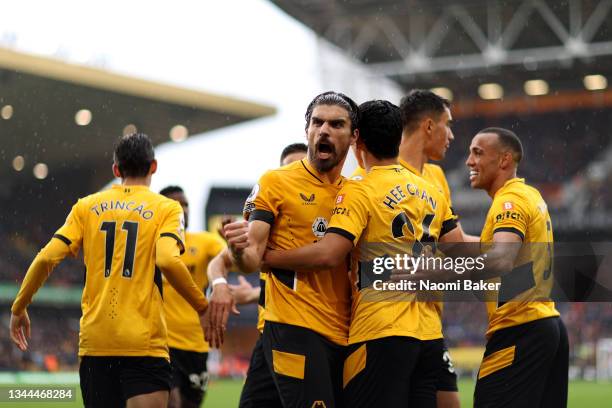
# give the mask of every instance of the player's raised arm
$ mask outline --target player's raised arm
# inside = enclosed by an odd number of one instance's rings
[[[270,230],[270,223],[263,221],[255,220],[251,222],[241,221],[227,224],[224,228],[224,234],[227,240],[230,252],[235,264],[242,272],[251,273],[259,271],[266,247]]]

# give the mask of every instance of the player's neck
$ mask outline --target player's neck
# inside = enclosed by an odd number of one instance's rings
[[[372,167],[377,166],[387,166],[397,164],[398,162],[397,158],[383,159],[379,159],[369,153],[367,153],[367,154],[364,161],[366,172],[370,171]]]
[[[129,177],[122,179],[121,183],[122,185],[131,186],[143,186],[150,187],[151,181],[151,177],[149,176],[145,176],[147,177]]]
[[[399,154],[399,158],[406,162],[422,173],[424,164],[427,163],[428,159],[424,152],[424,143],[423,138],[419,137],[415,134],[408,136],[403,136],[402,142],[400,146]]]
[[[326,172],[320,172],[317,168],[317,173],[318,171],[319,175],[323,181],[332,184],[334,184],[338,179],[341,175],[341,172],[344,165],[345,159],[340,162],[333,168]]]
[[[506,173],[500,175],[491,185],[491,186],[487,191],[488,195],[493,199],[495,195],[499,189],[500,189],[510,180],[517,177],[516,172],[516,171],[512,172]]]

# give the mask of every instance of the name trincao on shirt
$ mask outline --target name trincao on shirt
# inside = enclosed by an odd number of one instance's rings
[[[94,206],[89,209],[94,212],[99,216],[106,211],[113,210],[121,210],[137,212],[143,219],[147,220],[151,219],[154,215],[153,211],[144,209],[145,204],[140,204],[135,208],[136,203],[132,201],[127,202],[118,200],[113,200],[109,201],[101,202],[99,204]]]
[[[408,195],[418,198],[427,202],[431,205],[435,211],[437,204],[435,200],[425,189],[419,191],[419,187],[413,184],[409,183],[405,185],[405,189]],[[385,196],[383,203],[392,210],[394,209],[394,205],[396,205],[401,201],[408,197],[402,188],[403,187],[398,185],[389,191],[389,194]]]

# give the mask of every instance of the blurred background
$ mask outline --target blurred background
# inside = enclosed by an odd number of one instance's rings
[[[9,307],[31,260],[59,226],[76,200],[111,183],[112,143],[119,135],[141,130],[153,138],[160,166],[151,189],[158,190],[168,184],[182,185],[191,203],[190,230],[215,229],[221,214],[239,214],[245,197],[261,173],[277,166],[281,149],[289,143],[304,141],[304,111],[315,94],[332,89],[346,93],[359,103],[374,98],[396,102],[412,88],[428,88],[452,101],[455,140],[441,166],[445,169],[464,229],[478,235],[491,200],[483,192],[470,190],[465,163],[470,138],[480,129],[491,125],[512,128],[522,140],[527,154],[518,173],[543,193],[551,212],[557,242],[609,242],[612,235],[612,69],[612,0],[246,0],[231,2],[175,1],[161,8],[146,2],[97,1],[84,3],[57,0],[53,2],[19,1],[4,6],[0,18],[0,300],[2,307],[0,331],[0,383],[30,382],[28,373],[55,373],[43,381],[76,380],[80,297],[85,272],[79,260],[66,260],[55,270],[29,310],[33,326],[30,352],[20,353],[8,338]],[[572,386],[588,382],[612,398],[612,303],[581,302],[558,305],[570,333]],[[486,314],[482,304],[450,303],[445,310],[445,333],[460,376],[470,379],[478,368],[485,340]],[[233,319],[224,350],[210,352],[209,369],[217,378],[236,378],[229,398],[236,398],[255,339],[256,306],[251,306]],[[349,175],[357,164],[350,157],[343,172]],[[257,276],[248,277],[256,286]]]

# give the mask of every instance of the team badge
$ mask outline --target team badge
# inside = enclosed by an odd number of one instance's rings
[[[336,200],[336,204],[341,204],[343,202],[345,194],[341,194],[337,196]]]
[[[312,225],[312,231],[314,235],[318,238],[322,238],[325,234],[328,225],[328,221],[323,217],[317,217],[314,221]]]
[[[363,176],[359,175],[354,175],[356,176],[352,176],[351,179],[352,180],[360,181],[363,180]]]
[[[514,208],[513,203],[508,201],[509,202],[504,202],[503,205],[504,210],[512,210]]]

